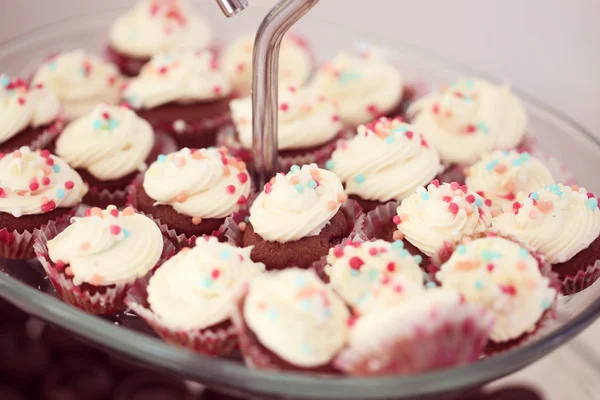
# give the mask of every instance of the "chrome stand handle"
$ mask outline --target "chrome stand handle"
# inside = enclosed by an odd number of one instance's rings
[[[242,11],[249,6],[247,0],[216,0],[222,11],[227,18],[232,17]]]

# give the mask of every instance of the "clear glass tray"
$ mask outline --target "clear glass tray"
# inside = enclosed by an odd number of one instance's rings
[[[556,320],[545,328],[535,340],[516,350],[486,359],[469,366],[414,376],[367,379],[344,378],[326,379],[305,375],[285,373],[277,374],[248,369],[238,359],[210,358],[171,346],[159,340],[144,323],[132,314],[125,313],[109,318],[93,317],[62,303],[56,296],[40,265],[36,261],[20,262],[0,261],[0,295],[26,311],[52,323],[63,327],[98,345],[135,358],[148,365],[221,390],[247,394],[259,398],[380,399],[387,398],[425,398],[459,392],[468,388],[481,385],[511,373],[539,359],[580,332],[596,319],[600,311],[600,285],[596,285],[577,295],[561,299]],[[318,6],[295,29],[310,40],[318,58],[322,59],[340,49],[352,49],[358,41],[377,44],[394,50],[392,56],[409,81],[434,87],[462,76],[480,76],[493,80],[478,72],[419,50],[390,37],[381,37],[347,26],[328,23],[325,15],[319,15]],[[47,56],[63,50],[82,48],[101,54],[104,49],[109,23],[123,10],[113,10],[102,13],[82,16],[41,28],[22,36],[0,44],[0,71],[27,76]],[[529,112],[531,132],[537,139],[537,149],[562,161],[563,165],[550,158],[550,166],[558,172],[568,168],[576,178],[577,183],[595,192],[600,191],[600,183],[596,177],[596,171],[600,170],[600,143],[574,121],[540,102],[520,93]],[[267,10],[254,5],[232,20],[225,20],[213,1],[196,1],[198,8],[210,18],[223,40],[255,30]]]

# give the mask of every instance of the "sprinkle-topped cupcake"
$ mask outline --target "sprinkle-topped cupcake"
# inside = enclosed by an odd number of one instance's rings
[[[522,192],[528,193],[554,183],[551,173],[540,161],[526,152],[520,153],[512,149],[512,151],[498,151],[483,154],[478,162],[465,170],[467,188],[492,201],[492,211],[497,213],[507,206],[511,207],[515,200],[517,193]]]
[[[338,295],[353,309],[356,314],[364,314],[381,307],[386,307],[399,303],[402,297],[414,294],[424,290],[424,274],[419,265],[423,260],[421,256],[411,256],[408,251],[404,249],[404,243],[400,241],[392,243],[380,240],[370,242],[352,243],[337,246],[329,251],[324,271],[329,279],[329,284]]]
[[[344,304],[329,287],[322,283],[313,271],[294,268],[260,275],[251,281],[245,294],[238,303],[238,308],[234,315],[234,322],[239,330],[241,350],[248,362],[260,369],[285,370],[313,372],[336,372],[331,364],[333,359],[345,344],[347,335],[349,312]]]
[[[496,318],[490,337],[492,341],[502,343],[517,339],[534,330],[545,312],[551,307],[557,295],[556,290],[550,286],[550,279],[542,275],[538,260],[525,248],[514,242],[500,237],[488,237],[475,240],[469,243],[458,245],[449,260],[441,266],[441,270],[435,275],[443,287],[458,290],[464,297],[466,302],[482,305]]]
[[[217,130],[225,123],[229,121],[229,103],[232,97],[232,87],[229,79],[225,73],[219,70],[214,54],[209,51],[198,51],[186,49],[155,54],[149,63],[145,65],[138,76],[130,81],[123,94],[128,104],[143,118],[149,121],[155,129],[172,133],[181,146],[201,148],[214,145]]]
[[[227,150],[214,148],[194,150],[185,148],[174,153],[159,156],[157,161],[153,163],[145,173],[142,185],[137,187],[133,203],[138,210],[150,216],[158,222],[161,229],[179,244],[187,245],[196,236],[216,234],[220,236],[224,232],[222,227],[226,217],[231,215],[247,202],[251,188],[251,182],[245,164],[228,155]]]
[[[354,223],[341,208],[347,199],[340,181],[333,173],[320,169],[314,164],[301,166],[293,166],[288,174],[279,173],[267,184],[250,209],[249,223],[243,233],[243,247],[254,246],[252,257],[254,261],[266,263],[267,269],[281,269],[293,266],[306,268],[327,254],[330,248],[338,244],[351,233]]]
[[[125,190],[141,172],[146,169],[146,162],[149,158],[154,145],[154,133],[152,127],[144,120],[140,118],[132,111],[124,107],[100,105],[89,114],[70,123],[56,142],[56,153],[79,172],[90,187],[90,192],[84,201],[89,204],[102,206],[107,202],[116,201],[117,205],[124,205],[125,195]]]
[[[34,257],[33,248],[32,233],[50,225],[62,229],[63,224],[68,222],[87,191],[87,187],[77,173],[66,162],[44,150],[32,151],[27,146],[8,154],[0,153],[0,232],[0,257],[28,259]]]
[[[393,117],[402,114],[402,102],[404,91],[404,84],[399,70],[384,60],[374,52],[368,52],[361,57],[342,53],[320,68],[312,84],[320,91],[326,94],[336,103],[341,121],[348,125],[355,126],[367,123],[375,118],[386,115]]]
[[[507,85],[498,86],[480,79],[463,79],[456,82],[451,86],[443,88],[441,92],[431,94],[413,104],[408,111],[412,123],[421,132],[439,152],[442,162],[448,164],[470,164],[475,162],[482,153],[497,149],[506,150],[515,148],[522,143],[527,129],[527,116],[524,108],[519,99],[512,93]]]
[[[7,152],[16,150],[23,146],[27,146],[33,150],[45,147],[59,134],[64,125],[60,112],[61,108],[57,97],[51,92],[45,88],[43,84],[32,86],[22,79],[15,77],[11,78],[5,74],[0,74],[0,151]]]
[[[552,264],[553,270],[559,274],[559,279],[564,283],[578,277],[583,278],[589,273],[597,277],[597,262],[600,258],[600,212],[597,199],[583,188],[554,184],[530,193],[519,193],[511,209],[507,209],[492,221],[493,228],[502,234],[511,236],[544,255],[547,261]],[[589,286],[596,279],[588,279],[585,286]],[[578,290],[585,288],[580,286]]]
[[[398,118],[393,120],[383,117],[367,125],[358,126],[358,136],[340,143],[327,165],[345,184],[346,193],[357,200],[365,210],[370,211],[379,205],[392,200],[400,201],[414,193],[415,189],[428,183],[440,172],[441,168],[438,154],[412,126],[404,123]]]
[[[39,67],[32,80],[32,85],[42,84],[58,97],[63,108],[64,116],[68,121],[76,119],[90,113],[98,104],[115,104],[119,102],[122,79],[116,67],[93,55],[80,50],[62,53],[51,58]]]
[[[190,0],[141,0],[135,7],[117,19],[112,25],[110,30],[108,55],[119,67],[125,75],[134,76],[138,74],[143,65],[156,53],[175,50],[179,48],[188,48],[199,50],[207,47],[211,39],[211,31],[207,20],[191,8]]]
[[[282,87],[290,85],[296,87],[301,86],[306,83],[312,74],[314,66],[314,60],[306,41],[300,37],[293,34],[287,34],[283,39],[281,43],[279,61],[279,85]],[[252,62],[254,41],[255,35],[251,34],[240,37],[230,44],[224,51],[222,58],[223,69],[229,76],[236,92],[243,96],[250,95],[252,87]]]
[[[452,244],[460,242],[464,237],[471,237],[486,233],[491,223],[490,200],[485,200],[475,193],[468,191],[466,187],[455,182],[440,184],[434,180],[427,188],[419,188],[416,192],[401,203],[397,210],[398,215],[394,219],[399,231],[396,238],[403,237],[426,256],[432,256],[444,247],[446,241]]]

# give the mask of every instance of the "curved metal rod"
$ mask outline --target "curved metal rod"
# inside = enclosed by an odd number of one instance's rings
[[[255,183],[259,189],[278,171],[278,152],[277,141],[278,119],[278,74],[279,54],[282,38],[289,28],[311,9],[320,0],[281,0],[269,13],[261,23],[255,38],[253,58],[253,80],[252,93],[253,115],[253,146],[252,153],[254,165]]]
[[[247,0],[216,0],[222,11],[226,17],[230,18],[247,8],[248,4]]]

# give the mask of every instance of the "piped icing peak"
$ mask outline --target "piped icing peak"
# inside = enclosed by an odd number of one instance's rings
[[[159,156],[157,161],[151,165],[144,176],[143,187],[147,194],[159,204],[169,204],[178,212],[192,218],[192,223],[199,224],[203,218],[224,218],[234,213],[241,205],[245,204],[250,193],[251,183],[245,163],[230,156],[226,149],[218,149],[214,148],[194,150],[184,148],[174,153]]]
[[[413,117],[412,122],[438,150],[444,163],[474,163],[481,153],[499,149],[504,150],[514,148],[523,140],[527,127],[527,118],[525,110],[520,101],[510,90],[508,85],[497,86],[481,79],[462,79],[449,86],[443,86],[440,92],[434,93],[413,104],[408,113]]]
[[[586,248],[600,236],[600,211],[598,207],[598,199],[584,188],[559,184],[553,184],[530,193],[522,192],[518,194],[515,202],[510,206],[505,207],[502,214],[494,218],[492,222],[493,228],[502,234],[512,236],[526,245],[543,254],[548,262],[555,264],[567,261]]]
[[[354,138],[340,142],[327,165],[345,184],[347,194],[357,195],[363,199],[376,200],[383,202],[391,200],[401,200],[413,193],[417,187],[427,184],[440,172],[441,168],[438,152],[410,125],[402,122],[400,118],[391,119],[382,117],[366,125],[358,126],[358,133]]]
[[[342,123],[333,104],[327,97],[311,88],[306,87],[298,88],[291,86],[279,91],[278,136],[278,146],[280,150],[301,149],[317,146],[332,140],[339,134],[343,127]],[[252,104],[251,97],[238,100],[233,100],[230,105],[239,140],[243,147],[250,149],[252,145]]]
[[[159,261],[163,247],[162,235],[156,224],[148,218],[135,212],[130,206],[121,212],[111,205],[105,210],[95,208],[87,209],[84,218],[73,218],[72,224],[56,237],[48,242],[49,255],[58,270],[68,266],[63,273],[71,276],[75,285],[86,283],[98,286],[106,286],[114,284],[129,283],[147,274]]]
[[[139,75],[131,80],[123,92],[124,97],[131,107],[135,109],[149,109],[169,103],[187,103],[209,101],[224,98],[231,94],[232,90],[230,81],[226,74],[219,69],[214,53],[210,51],[200,51],[189,49],[181,49],[165,53],[158,53],[143,67]]]
[[[467,236],[474,236],[487,232],[491,222],[490,200],[485,200],[475,193],[468,191],[465,185],[461,185],[456,182],[440,184],[436,179],[425,188],[418,188],[415,193],[404,200],[397,209],[398,215],[394,220],[402,236],[425,254],[429,256],[433,255],[443,248],[445,242],[457,243]]]
[[[316,164],[300,166],[294,165],[287,174],[279,173],[268,183],[251,207],[249,220],[255,232],[267,241],[286,242],[298,240],[304,237],[318,235],[338,211],[347,198],[339,178],[329,171],[318,168]]]
[[[550,285],[550,280],[541,274],[539,262],[527,249],[512,241],[499,237],[488,237],[475,240],[469,243],[459,245],[450,258],[436,275],[443,287],[458,290],[468,303],[474,303],[482,305],[495,316],[495,323],[490,338],[496,342],[503,342],[520,337],[524,333],[532,331],[545,311],[549,309],[555,300],[557,293]]]
[[[88,189],[78,174],[63,160],[50,154],[48,150],[31,151],[28,147],[23,147],[9,154],[0,153],[0,212],[9,213],[15,217],[37,214],[47,213],[57,208],[70,208],[79,204]]]
[[[202,49],[208,46],[212,36],[209,25],[207,20],[192,8],[189,0],[141,0],[135,7],[117,19],[111,27],[109,37],[111,46],[118,51],[134,57],[147,58],[157,53],[182,48]]]

